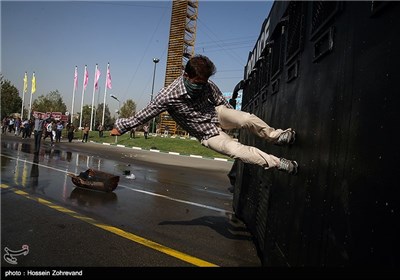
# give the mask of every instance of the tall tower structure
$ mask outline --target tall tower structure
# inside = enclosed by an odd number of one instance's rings
[[[168,86],[172,82],[181,75],[186,63],[194,54],[198,13],[198,0],[189,0],[185,1],[181,0],[173,0],[172,5],[172,10],[171,19],[169,40],[165,79],[164,86]],[[166,125],[169,127],[169,131],[173,134],[183,132],[172,119],[167,112],[160,114],[160,132],[163,132]]]

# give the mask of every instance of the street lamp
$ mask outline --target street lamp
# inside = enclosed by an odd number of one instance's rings
[[[118,109],[117,113],[119,117],[120,111],[120,102],[119,100],[115,95],[111,94],[110,97],[116,100],[117,102],[118,100]],[[116,136],[115,138],[115,142],[116,144],[118,140],[118,136]]]
[[[159,61],[159,59],[157,58],[153,58],[154,66],[153,79],[152,84],[151,101],[153,100],[154,85],[155,79],[156,69],[156,65]],[[154,128],[155,122],[155,118],[153,118],[152,123],[152,130],[154,129],[155,131],[155,126]]]
[[[120,101],[119,100],[115,95],[111,94],[111,96],[110,94],[111,98],[116,99],[114,100],[118,101],[118,112],[117,112],[119,116],[120,112]]]

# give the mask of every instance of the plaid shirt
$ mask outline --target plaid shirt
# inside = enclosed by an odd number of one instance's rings
[[[218,120],[215,107],[223,104],[229,108],[233,108],[224,97],[219,89],[213,82],[209,81],[207,89],[200,95],[193,98],[187,93],[183,80],[183,76],[180,76],[173,82],[169,86],[162,89],[160,91],[153,101],[135,115],[129,118],[121,118],[116,121],[115,126],[120,133],[124,133],[135,127],[145,123],[166,110],[172,118],[185,130],[191,135],[197,138],[199,141],[208,139],[211,137],[219,134],[218,127]]]

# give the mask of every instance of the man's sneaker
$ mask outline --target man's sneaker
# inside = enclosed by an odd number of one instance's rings
[[[287,173],[292,175],[296,175],[298,170],[298,163],[295,161],[288,160],[284,158],[280,158],[280,162],[278,166],[277,167],[279,171],[287,172]]]
[[[278,145],[293,144],[295,140],[295,136],[296,134],[293,128],[282,133],[281,134],[278,138],[275,144]]]

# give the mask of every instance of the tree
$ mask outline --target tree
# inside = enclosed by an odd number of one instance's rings
[[[1,101],[1,118],[2,120],[5,116],[9,116],[15,113],[21,113],[22,99],[19,95],[19,92],[17,88],[13,85],[12,85],[10,81],[3,79],[3,76],[0,77],[1,87],[0,95]]]
[[[120,116],[118,117],[124,118],[128,118],[132,116],[136,113],[136,104],[132,99],[128,99],[127,101],[123,103],[122,107],[120,109]]]
[[[91,106],[89,105],[84,105],[82,108],[82,126],[86,125],[84,124],[86,123],[90,125],[91,115]]]
[[[103,103],[100,103],[98,106],[97,110],[96,108],[95,128],[97,129],[98,125],[102,123],[103,113]],[[111,121],[111,114],[107,104],[106,104],[105,108],[104,117],[104,127],[108,127],[110,125]]]
[[[47,112],[60,112],[64,115],[67,110],[67,107],[63,101],[63,100],[58,90],[54,90],[56,91],[52,91],[45,96],[41,95],[35,100],[34,101],[32,105],[32,111]]]

